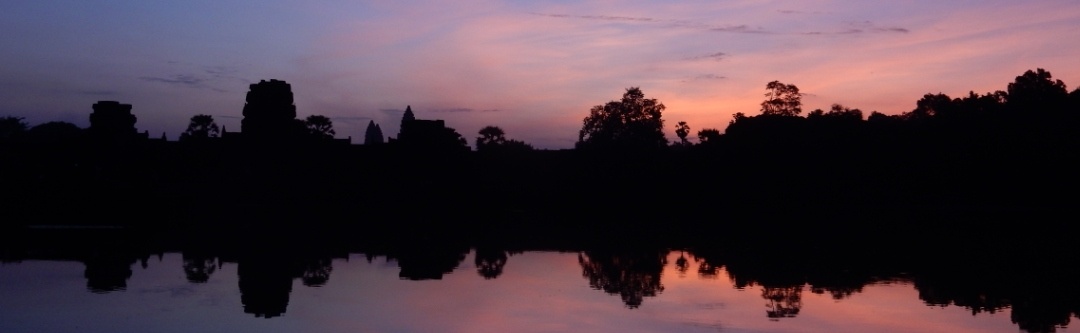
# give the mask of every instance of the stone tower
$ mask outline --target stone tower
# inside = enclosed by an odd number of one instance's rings
[[[285,138],[294,137],[302,133],[303,124],[296,119],[296,108],[293,102],[293,96],[290,85],[284,81],[273,80],[267,81],[263,80],[256,84],[251,84],[246,97],[246,103],[243,110],[243,118],[241,124],[241,131],[245,137],[256,139]]]

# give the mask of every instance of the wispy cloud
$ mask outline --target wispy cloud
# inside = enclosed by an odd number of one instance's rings
[[[813,11],[793,10],[777,10],[778,13],[787,14],[822,14],[826,12],[817,11]]]
[[[870,33],[910,33],[909,29],[901,27],[881,27],[876,25],[870,21],[858,21],[856,22],[847,22],[846,24],[848,27],[842,30],[829,32],[816,31],[801,33],[805,35],[844,35]]]
[[[225,80],[246,82],[250,82],[252,81],[239,76],[240,71],[238,68],[231,66],[224,66],[218,65],[216,66],[202,66],[202,72],[209,76],[211,80]]]
[[[217,87],[222,85],[235,86],[237,82],[249,83],[251,81],[239,76],[240,71],[236,66],[220,65],[202,65],[174,60],[167,60],[165,63],[171,72],[181,74],[147,76],[139,77],[142,81],[168,84],[198,89],[205,89],[220,92],[229,92],[229,90]]]
[[[440,109],[434,109],[429,111],[432,112],[437,112],[441,113],[446,112],[451,112],[455,113],[460,112],[471,112],[475,111],[474,109],[470,108],[444,108]]]
[[[681,80],[681,82],[703,81],[720,80],[727,79],[727,77],[725,76],[714,74],[701,74],[685,79]]]
[[[144,77],[140,77],[141,80],[152,82],[158,82],[172,84],[189,86],[194,87],[199,87],[206,80],[195,76],[182,74],[178,74],[167,77],[154,77],[150,76]]]
[[[613,16],[605,15],[581,15],[559,14],[537,13],[533,13],[531,14],[543,16],[561,18],[569,18],[592,19],[596,20],[619,21],[649,22],[659,22],[664,20],[654,18],[642,17]]]
[[[737,25],[717,25],[709,24],[688,20],[666,19],[646,17],[613,16],[605,15],[582,15],[539,13],[530,13],[536,15],[555,18],[562,18],[624,22],[637,23],[652,23],[663,24],[664,27],[698,29],[700,30],[720,32],[759,34],[765,34],[770,32],[760,28],[753,28],[745,24]]]
[[[728,56],[728,54],[723,52],[710,53],[712,54],[701,55],[685,58],[686,60],[693,61],[705,60],[718,61],[722,60]]]
[[[370,117],[360,116],[335,116],[333,117],[329,117],[333,122],[343,124],[365,125],[369,121],[374,119]]]
[[[56,91],[64,94],[73,93],[81,95],[98,96],[108,96],[117,95],[119,92],[112,90],[107,90],[85,89],[79,89],[81,90],[67,91]]]
[[[140,80],[151,82],[155,82],[197,89],[204,89],[222,93],[230,91],[228,90],[214,87],[207,84],[211,80],[199,75],[183,74],[174,74],[176,75],[164,76],[149,76],[139,77]]]
[[[908,33],[909,29],[901,27],[879,27],[868,21],[848,22],[845,29],[834,31],[822,31],[786,32],[769,30],[759,27],[753,27],[747,24],[731,25],[716,25],[688,20],[666,19],[647,17],[614,16],[606,15],[582,15],[539,13],[530,13],[534,15],[556,18],[564,18],[590,20],[611,21],[650,24],[661,24],[665,27],[696,29],[714,32],[741,33],[746,34],[785,34],[808,35],[841,35],[871,33]],[[821,12],[814,12],[791,10],[777,10],[784,14],[820,14]]]

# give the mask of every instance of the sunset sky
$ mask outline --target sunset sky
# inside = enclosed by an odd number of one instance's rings
[[[210,114],[230,131],[237,131],[248,84],[274,78],[292,83],[299,117],[320,113],[333,119],[338,136],[360,144],[368,120],[378,122],[388,136],[396,136],[402,110],[410,104],[419,119],[443,119],[472,142],[481,126],[500,125],[509,137],[550,149],[571,148],[590,107],[620,98],[626,88],[636,86],[668,107],[663,113],[668,140],[675,139],[674,123],[687,120],[694,133],[703,128],[724,128],[734,112],[757,114],[769,80],[797,85],[804,94],[804,109],[827,108],[833,103],[893,115],[911,110],[922,94],[942,92],[951,96],[1000,90],[1028,69],[1043,68],[1065,82],[1071,92],[1080,82],[1080,1],[898,1],[884,4],[872,1],[385,1],[126,1],[45,0],[0,2],[0,115],[23,116],[30,125],[59,120],[87,126],[92,104],[103,99],[132,104],[139,130],[175,140],[194,114]]]

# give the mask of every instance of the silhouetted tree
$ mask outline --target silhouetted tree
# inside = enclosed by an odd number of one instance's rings
[[[1070,105],[1072,112],[1076,112],[1080,111],[1080,87],[1072,91],[1069,95]]]
[[[501,128],[494,126],[486,126],[479,131],[480,136],[476,138],[476,147],[478,152],[489,152],[524,151],[533,150],[533,146],[520,141],[507,139],[504,132]]]
[[[594,106],[583,122],[583,126],[579,133],[578,148],[615,148],[646,149],[663,147],[667,145],[667,140],[663,133],[663,121],[660,114],[666,107],[655,99],[646,99],[640,88],[632,87],[627,89],[620,101],[611,101],[604,105]]]
[[[942,115],[946,117],[954,115],[957,109],[953,102],[952,98],[947,95],[939,93],[940,94],[925,94],[920,100],[916,102],[916,108],[913,110],[904,114],[905,120],[914,121],[924,121]]]
[[[304,122],[308,132],[312,137],[322,139],[332,139],[336,133],[333,128],[332,122],[330,118],[320,115],[309,115]]]
[[[0,117],[0,142],[14,138],[25,133],[28,127],[21,117],[6,116],[4,117]]]
[[[817,116],[830,118],[843,119],[847,119],[856,121],[860,121],[864,118],[861,110],[856,108],[856,109],[849,108],[839,104],[833,104],[829,111],[825,112],[819,109],[815,110],[808,115],[808,117],[817,117]]]
[[[494,126],[486,126],[479,131],[480,136],[476,138],[476,146],[478,151],[481,151],[488,146],[499,145],[506,142],[505,133],[501,128]]]
[[[192,139],[197,139],[195,140],[219,137],[220,132],[218,126],[210,115],[200,114],[192,117],[186,130],[181,134],[180,138],[181,140]]]
[[[710,143],[718,141],[721,136],[720,130],[710,128],[706,128],[701,130],[697,133],[700,143],[704,144],[706,143]]]
[[[784,84],[778,81],[772,81],[767,84],[766,100],[761,103],[761,111],[763,115],[794,116],[798,116],[801,112],[801,94],[795,85],[788,84]]]
[[[875,124],[887,124],[891,127],[899,126],[903,120],[901,116],[892,116],[888,115],[875,111],[874,110],[867,118],[868,123]]]
[[[676,127],[676,134],[679,138],[682,145],[688,145],[690,144],[687,138],[689,134],[691,129],[685,121],[679,121]]]
[[[1014,109],[1024,109],[1032,111],[1049,111],[1061,108],[1068,97],[1068,92],[1064,83],[1060,80],[1053,80],[1051,74],[1039,67],[1036,71],[1027,70],[1022,76],[1017,76],[1014,82],[1008,84],[1007,104]]]
[[[27,136],[30,141],[42,143],[70,143],[75,141],[83,134],[83,130],[76,125],[68,122],[54,121],[34,126],[27,132]]]

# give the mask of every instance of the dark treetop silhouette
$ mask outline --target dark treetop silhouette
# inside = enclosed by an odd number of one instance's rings
[[[663,133],[663,121],[660,114],[666,107],[655,99],[646,99],[640,88],[636,87],[627,88],[620,101],[611,101],[603,105],[594,106],[583,122],[583,126],[579,133],[578,148],[583,149],[595,148],[606,149],[652,149],[663,148],[668,143]]]
[[[180,135],[180,140],[205,140],[211,138],[217,138],[220,134],[220,129],[211,115],[200,114],[192,117],[187,129]]]

